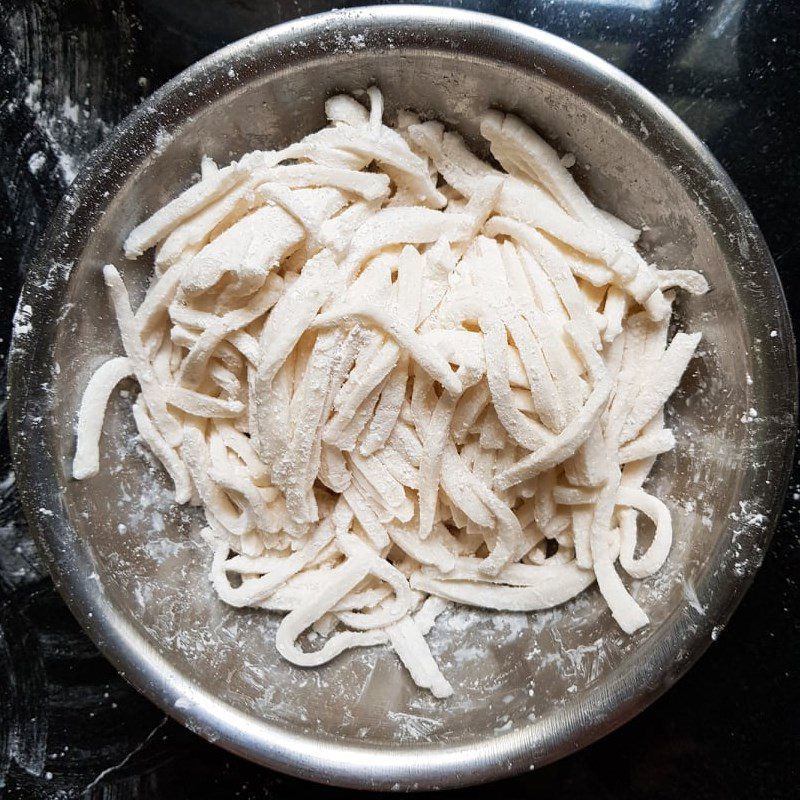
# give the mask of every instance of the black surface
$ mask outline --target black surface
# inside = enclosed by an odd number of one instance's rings
[[[122,680],[85,637],[55,593],[30,540],[17,502],[3,421],[0,449],[0,798],[245,798],[344,797],[352,793],[305,783],[248,764],[204,742],[169,719]],[[5,352],[24,263],[65,188],[69,171],[142,97],[196,59],[226,43],[270,24],[330,7],[328,3],[200,0],[0,0],[0,354]],[[456,796],[608,798],[794,798],[800,796],[800,547],[800,468],[797,464],[777,533],[756,581],[727,629],[685,679],[639,717],[591,747],[543,770],[486,787],[456,792]],[[800,132],[800,6],[793,0],[607,0],[598,2],[543,0],[539,2],[467,2],[454,4],[509,16],[554,32],[607,58],[659,95],[706,141],[742,191],[763,230],[781,273],[796,327],[800,319]]]

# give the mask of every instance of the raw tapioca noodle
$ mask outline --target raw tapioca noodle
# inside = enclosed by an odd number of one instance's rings
[[[662,501],[641,487],[658,455],[675,446],[662,411],[693,355],[701,335],[678,332],[667,342],[674,290],[706,292],[703,276],[690,270],[657,271],[633,247],[639,231],[591,204],[554,150],[518,118],[491,110],[482,117],[481,129],[501,170],[471,154],[459,136],[405,111],[385,126],[381,93],[370,88],[368,109],[351,97],[335,96],[325,103],[329,126],[280,151],[251,152],[223,169],[203,158],[200,180],[131,232],[124,247],[130,259],[155,246],[155,273],[144,300],[135,313],[116,267],[103,269],[126,355],[110,359],[92,376],[81,406],[73,474],[79,480],[97,473],[103,410],[117,382],[132,375],[141,388],[132,410],[140,434],[174,482],[176,502],[201,505],[206,517],[205,538],[212,550],[211,582],[224,602],[281,612],[276,647],[292,664],[317,667],[349,648],[389,644],[418,684],[441,698],[453,692],[424,641],[439,613],[450,603],[526,613],[562,604],[596,582],[617,623],[630,633],[648,620],[624,586],[619,570],[639,579],[660,569],[672,545],[671,515]],[[652,519],[656,531],[646,548],[636,547],[639,515]]]

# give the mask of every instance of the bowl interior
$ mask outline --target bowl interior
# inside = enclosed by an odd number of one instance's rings
[[[782,345],[786,330],[779,293],[768,299],[778,310],[754,309],[747,282],[774,282],[773,274],[751,275],[747,271],[771,269],[752,249],[760,242],[747,217],[727,218],[730,187],[707,181],[713,167],[678,147],[673,124],[626,102],[626,88],[604,91],[602,79],[591,84],[549,55],[519,64],[512,58],[449,47],[385,43],[375,48],[356,36],[333,47],[295,42],[294,56],[259,55],[258,44],[224,55],[154,102],[154,120],[140,121],[140,143],[130,129],[98,166],[107,170],[91,186],[93,217],[66,232],[76,252],[73,266],[53,276],[59,319],[50,321],[46,355],[52,368],[43,407],[43,441],[52,456],[61,493],[61,516],[89,559],[98,603],[124,618],[141,638],[140,648],[157,653],[195,688],[249,719],[321,741],[400,748],[423,742],[458,747],[522,730],[538,732],[528,745],[546,761],[547,729],[568,715],[580,724],[589,702],[623,681],[630,712],[674,677],[699,648],[675,635],[675,619],[706,635],[732,596],[725,579],[749,576],[761,560],[757,543],[766,525],[763,481],[768,473],[780,484],[780,465],[766,455],[765,431],[785,405],[786,387],[765,385],[763,348]],[[122,349],[102,283],[101,267],[110,261],[120,268],[134,299],[141,297],[153,264],[146,256],[127,263],[120,245],[130,229],[192,181],[205,152],[223,163],[251,149],[278,147],[324,125],[323,102],[333,91],[362,89],[375,82],[383,89],[389,115],[407,106],[461,131],[479,151],[476,121],[487,105],[514,111],[535,125],[561,151],[576,154],[575,173],[596,204],[645,229],[640,246],[660,267],[691,267],[703,271],[714,289],[704,298],[680,297],[677,325],[704,333],[701,349],[670,408],[679,444],[676,452],[660,459],[651,483],[673,512],[676,539],[667,564],[655,578],[630,584],[652,624],[632,637],[621,634],[594,588],[560,609],[529,615],[454,609],[441,618],[430,637],[432,650],[456,692],[441,702],[416,689],[393,653],[381,647],[347,653],[321,669],[302,670],[283,661],[272,643],[278,619],[267,613],[229,608],[216,598],[207,579],[210,555],[199,538],[200,513],[173,508],[167,477],[136,439],[130,411],[135,385],[114,396],[104,430],[100,476],[82,483],[70,480],[74,420],[82,390],[96,366]],[[191,718],[194,694],[173,697],[175,714]],[[150,675],[148,691],[158,697],[158,676]],[[59,583],[69,593],[69,575],[62,570]]]

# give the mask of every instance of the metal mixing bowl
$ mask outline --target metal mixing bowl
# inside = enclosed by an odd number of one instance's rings
[[[84,168],[62,204],[28,275],[16,323],[11,370],[11,425],[19,484],[30,521],[57,585],[90,637],[125,676],[159,706],[202,736],[252,760],[304,777],[349,786],[384,788],[445,787],[489,780],[544,764],[579,748],[626,721],[672,685],[717,635],[760,565],[783,497],[794,437],[797,383],[792,333],[782,292],[768,250],[740,195],[710,153],[667,108],[625,75],[573,45],[520,24],[452,9],[385,7],[326,14],[275,27],[227,47],[184,72],[133,112]],[[191,181],[204,152],[223,162],[248,150],[283,145],[323,125],[323,100],[334,91],[364,88],[374,81],[382,87],[389,110],[408,105],[462,131],[478,148],[477,115],[490,104],[519,113],[577,160],[576,175],[597,203],[636,225],[647,224],[642,246],[663,267],[692,266],[705,272],[714,290],[703,298],[680,298],[679,324],[705,333],[704,344],[671,408],[680,441],[676,452],[661,459],[652,482],[673,508],[677,541],[661,574],[632,588],[653,623],[630,638],[619,631],[595,590],[552,612],[525,615],[454,611],[431,634],[432,648],[456,692],[441,702],[416,689],[391,651],[381,647],[344,655],[323,668],[306,671],[283,662],[273,646],[276,617],[227,607],[214,597],[206,577],[210,555],[198,540],[199,515],[172,509],[164,475],[135,440],[128,396],[113,399],[103,441],[103,472],[80,484],[70,479],[74,419],[80,395],[94,367],[121,348],[99,270],[114,261],[139,297],[152,267],[148,259],[125,263],[120,244],[133,226]]]

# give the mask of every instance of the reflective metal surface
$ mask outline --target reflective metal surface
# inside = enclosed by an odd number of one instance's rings
[[[495,18],[443,9],[388,7],[327,14],[273,28],[230,46],[192,67],[138,108],[88,163],[63,202],[25,284],[12,351],[11,424],[17,472],[24,503],[57,585],[88,633],[130,681],[189,728],[237,753],[294,774],[343,785],[380,788],[420,788],[463,785],[529,769],[572,751],[626,721],[680,677],[728,617],[760,563],[785,484],[794,433],[797,384],[793,341],[784,302],[770,256],[744,203],[717,163],[680,121],[638,85],[600,60],[550,35]],[[116,262],[130,286],[145,287],[149,262],[125,263],[119,247],[128,230],[190,181],[204,152],[223,162],[251,148],[284,145],[323,124],[322,100],[333,91],[363,88],[374,80],[383,88],[389,110],[406,105],[443,120],[475,141],[477,114],[489,104],[515,111],[531,121],[560,148],[577,155],[576,173],[595,201],[633,224],[648,224],[642,246],[662,266],[694,266],[706,272],[714,290],[704,298],[681,301],[680,323],[706,334],[702,353],[672,407],[681,447],[659,463],[653,482],[668,497],[676,522],[676,545],[662,574],[633,588],[653,624],[630,638],[619,632],[595,592],[555,611],[531,616],[455,611],[436,628],[431,643],[457,693],[440,702],[416,690],[392,654],[380,648],[343,656],[322,670],[304,671],[283,663],[272,645],[275,617],[227,608],[214,598],[206,579],[208,555],[198,540],[199,517],[171,509],[166,480],[135,441],[127,397],[115,400],[107,423],[102,476],[80,484],[69,479],[73,421],[83,386],[95,366],[120,347],[99,274],[103,263]]]

